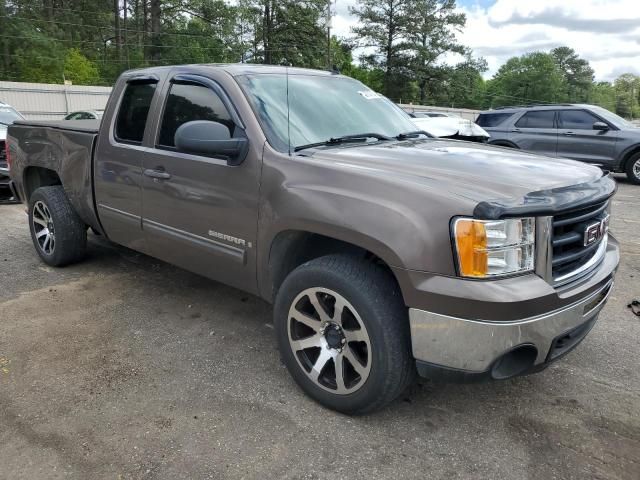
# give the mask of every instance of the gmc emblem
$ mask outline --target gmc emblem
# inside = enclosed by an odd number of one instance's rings
[[[608,215],[600,221],[592,224],[586,227],[584,234],[584,246],[586,247],[595,243],[602,239],[608,231],[609,225],[609,215]]]

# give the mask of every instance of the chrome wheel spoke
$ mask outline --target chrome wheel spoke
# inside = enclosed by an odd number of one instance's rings
[[[38,238],[38,239],[45,235],[48,235],[49,233],[48,229],[46,227],[36,233],[36,238]]]
[[[35,216],[35,213],[33,216],[33,222],[43,227],[47,227],[47,222],[41,218]]]
[[[305,325],[310,328],[316,331],[320,328],[321,324],[319,321],[295,309],[291,316],[294,320]]]
[[[338,393],[346,393],[347,389],[345,385],[344,372],[344,358],[343,354],[339,354],[334,358],[335,363],[336,389]]]
[[[321,339],[323,335],[317,333],[312,336],[297,340],[292,340],[291,344],[294,350],[294,351],[298,351],[303,350],[314,347],[322,347]]]
[[[327,362],[333,358],[333,356],[330,350],[326,348],[322,348],[318,357],[311,370],[309,374],[313,380],[317,382],[319,377],[327,363]]]
[[[312,293],[308,297],[315,310],[318,314],[322,322],[326,322],[330,320],[330,318],[324,308],[321,304],[318,298],[316,293]]]
[[[333,318],[332,316],[332,321],[337,324],[341,326],[342,326],[342,316],[346,303],[343,299],[339,298],[336,298],[335,300]]]
[[[47,234],[44,241],[42,248],[45,253],[48,253],[48,247],[50,242],[50,238],[51,238],[49,234]]]
[[[346,330],[345,328],[344,332],[347,342],[364,342],[368,344],[369,338],[365,331],[361,330]]]

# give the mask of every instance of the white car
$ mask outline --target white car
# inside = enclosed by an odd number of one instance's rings
[[[486,143],[491,136],[484,129],[473,122],[457,115],[445,112],[421,111],[414,111],[408,113],[413,123],[420,129],[435,137],[442,138],[451,138]]]

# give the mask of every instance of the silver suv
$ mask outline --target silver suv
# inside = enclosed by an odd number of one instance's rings
[[[535,105],[523,107],[505,107],[482,112],[475,122],[491,134],[490,144],[500,146],[516,148],[555,157],[564,157],[597,165],[607,170],[626,173],[631,183],[640,184],[640,129],[619,116],[601,107],[583,104],[563,104],[559,105]]]

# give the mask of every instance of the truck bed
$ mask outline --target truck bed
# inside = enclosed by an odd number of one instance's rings
[[[94,145],[98,135],[100,120],[50,121],[21,120],[14,123],[10,129],[10,134],[16,144],[16,154],[12,168],[12,176],[23,179],[21,183],[28,189],[30,175],[57,175],[72,205],[84,222],[96,230],[102,231],[95,212],[94,199],[92,184]]]

